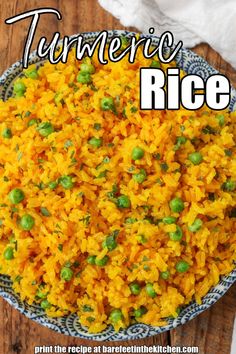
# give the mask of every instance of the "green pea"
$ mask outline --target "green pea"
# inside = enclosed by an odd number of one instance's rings
[[[51,305],[47,299],[43,300],[42,300],[40,305],[42,309],[47,310],[45,309],[50,309],[52,305]]]
[[[176,231],[174,232],[169,232],[169,236],[172,241],[181,241],[181,240],[183,236],[183,234],[181,229],[177,224],[176,226]]]
[[[41,122],[37,128],[36,128],[40,135],[44,137],[46,137],[53,133],[54,132],[54,128],[52,124],[49,122],[42,122],[42,124]]]
[[[48,183],[48,187],[52,190],[54,190],[58,185],[58,181],[52,181]]]
[[[143,315],[147,313],[147,308],[144,306],[142,306],[138,309],[134,310],[134,314],[135,318],[139,318],[143,316]]]
[[[103,243],[103,248],[107,248],[110,251],[114,250],[117,246],[116,237],[114,235],[110,235],[109,237],[108,235]]]
[[[21,81],[16,81],[14,84],[13,90],[15,95],[18,97],[19,97],[23,96],[26,90],[26,88],[25,84]]]
[[[184,204],[181,198],[177,197],[176,197],[172,199],[169,204],[170,208],[172,211],[177,213],[182,212],[184,208]]]
[[[101,104],[100,102],[101,108],[103,111],[107,111],[111,110],[114,111],[115,107],[113,98],[111,97],[105,97],[101,99]]]
[[[132,282],[129,286],[130,290],[133,295],[139,295],[141,291],[141,288],[139,284],[134,282],[133,284]]]
[[[236,182],[231,180],[232,179],[228,179],[227,181],[223,183],[221,187],[222,189],[222,190],[230,192],[235,190],[236,188]]]
[[[108,262],[109,261],[109,257],[107,255],[105,256],[101,259],[97,259],[96,257],[95,262],[96,265],[101,267],[105,266]]]
[[[193,224],[188,227],[189,231],[194,232],[199,231],[202,226],[203,223],[201,219],[197,218],[193,223]]]
[[[151,298],[155,298],[157,295],[157,294],[154,289],[153,286],[153,284],[149,283],[147,283],[146,286],[146,291],[149,297],[150,296]]]
[[[16,188],[12,190],[11,190],[9,194],[8,193],[8,197],[11,203],[13,204],[17,204],[23,201],[25,197],[24,192],[20,189]]]
[[[130,208],[131,204],[129,197],[125,195],[122,195],[118,197],[116,201],[117,207],[120,208]]]
[[[186,261],[182,260],[177,263],[175,269],[176,267],[177,272],[182,273],[186,272],[188,271],[190,266],[189,265]]]
[[[165,216],[162,220],[164,224],[171,224],[176,223],[177,219],[176,217],[168,216],[166,218]]]
[[[6,139],[8,139],[12,138],[12,132],[10,128],[5,128],[2,133],[2,137]]]
[[[60,276],[60,277],[62,280],[69,281],[72,279],[74,273],[73,270],[72,270],[68,267],[64,267],[61,269]]]
[[[95,67],[90,63],[82,63],[80,67],[81,72],[85,72],[90,74],[94,74],[95,72]]]
[[[91,265],[95,265],[96,256],[94,255],[89,255],[87,258],[87,263]]]
[[[35,222],[34,218],[30,215],[28,214],[26,214],[22,216],[20,220],[20,225],[23,230],[28,231],[32,229],[35,223]]]
[[[151,68],[160,68],[160,62],[155,60],[152,60],[151,64],[150,65]]]
[[[202,154],[199,152],[194,152],[188,155],[188,159],[195,165],[199,165],[203,160]]]
[[[91,76],[89,72],[84,71],[80,71],[78,75],[77,76],[77,81],[82,84],[89,84],[91,81]]]
[[[113,309],[110,314],[109,318],[111,322],[116,323],[122,320],[123,320],[123,315],[121,310],[119,309]]]
[[[225,118],[223,114],[219,114],[215,116],[217,117],[216,118],[218,121],[219,126],[222,127],[225,123]]]
[[[145,170],[143,169],[141,169],[139,173],[132,175],[132,177],[136,182],[140,184],[144,182],[146,179],[147,175]]]
[[[102,138],[98,138],[92,137],[88,142],[92,147],[97,148],[101,147],[103,142]]]
[[[71,176],[63,176],[59,178],[59,182],[62,187],[66,189],[72,189],[74,185],[74,183]]]
[[[5,260],[12,260],[14,257],[14,251],[12,247],[7,247],[9,248],[6,248],[3,254]]]
[[[133,160],[138,160],[143,158],[144,154],[144,150],[140,147],[136,147],[132,150],[132,154],[131,155]]]
[[[36,68],[33,68],[26,70],[24,73],[27,78],[30,78],[36,80],[34,79],[38,79],[38,73]]]
[[[167,270],[168,271],[164,271],[160,273],[161,278],[164,280],[168,280],[170,276],[170,272]]]

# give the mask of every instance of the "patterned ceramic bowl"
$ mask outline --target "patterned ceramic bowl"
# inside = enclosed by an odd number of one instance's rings
[[[236,268],[227,276],[222,277],[218,285],[211,289],[203,299],[201,306],[192,301],[189,305],[182,309],[178,317],[174,319],[172,318],[167,319],[167,325],[159,327],[155,327],[140,323],[134,324],[127,328],[116,333],[112,327],[110,326],[101,333],[97,334],[88,333],[87,329],[79,324],[77,315],[73,314],[58,318],[49,318],[38,304],[29,305],[21,301],[18,295],[14,293],[11,282],[7,276],[0,274],[0,295],[14,307],[29,318],[43,325],[60,333],[68,335],[92,340],[105,341],[138,339],[155,335],[172,329],[189,321],[208,308],[221,298],[236,280]],[[185,72],[199,75],[205,79],[209,76],[217,71],[213,68],[203,59],[189,50],[182,49],[177,57],[177,66],[184,70]],[[20,60],[8,68],[0,78],[0,98],[5,100],[12,95],[13,81],[22,73],[22,66]],[[236,90],[232,88],[231,100],[229,110],[236,110]],[[135,33],[124,31],[109,31],[109,38],[115,35],[129,36]],[[36,63],[38,65],[43,63],[42,59],[39,59],[34,52],[30,57],[30,64]],[[83,33],[84,38],[89,42],[93,40],[98,33],[95,32]],[[158,38],[153,36],[153,43],[158,45]]]

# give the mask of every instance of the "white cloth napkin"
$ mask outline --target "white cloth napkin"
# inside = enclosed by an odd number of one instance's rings
[[[185,47],[192,47],[201,42],[205,42],[211,45],[220,55],[236,69],[236,0],[141,0],[99,0],[99,3],[108,11],[118,18],[124,26],[133,26],[147,34],[150,27],[154,27],[156,36],[168,30],[174,34],[175,38],[175,42],[182,40]]]

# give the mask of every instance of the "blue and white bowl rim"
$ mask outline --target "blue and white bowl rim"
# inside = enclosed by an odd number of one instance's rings
[[[40,324],[63,334],[85,339],[99,341],[113,341],[139,339],[149,337],[172,329],[187,322],[206,310],[222,297],[233,284],[236,280],[236,268],[227,276],[222,277],[219,283],[214,287],[204,296],[200,305],[193,301],[189,305],[182,309],[177,318],[168,318],[166,326],[155,327],[141,323],[133,324],[127,328],[117,332],[110,326],[102,332],[97,334],[92,334],[88,332],[86,328],[80,325],[77,314],[71,314],[67,316],[56,318],[51,318],[47,317],[44,311],[36,304],[31,305],[21,301],[18,295],[13,292],[12,283],[7,276],[0,274],[0,296],[16,309],[29,318]],[[211,75],[218,72],[202,58],[188,49],[182,48],[176,58],[176,65],[188,73],[197,74],[205,79]],[[8,69],[4,72],[0,78],[0,99],[7,100],[12,94],[13,81],[22,73],[22,60],[15,63]],[[123,30],[108,31],[109,38],[116,36],[130,36],[136,33]],[[232,87],[229,109],[232,111],[236,109],[236,90]],[[29,64],[35,63],[39,65],[45,61],[36,56],[35,50],[29,57]],[[81,33],[87,41],[93,40],[100,32],[87,32]],[[158,37],[148,35],[145,37],[152,37],[154,45],[158,43]],[[70,37],[71,38],[79,35],[77,34]]]

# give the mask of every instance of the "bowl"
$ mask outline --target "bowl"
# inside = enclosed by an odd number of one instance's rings
[[[71,314],[67,316],[56,318],[49,318],[41,307],[36,304],[31,305],[21,301],[19,296],[12,290],[12,283],[8,276],[0,274],[0,296],[16,309],[27,317],[44,326],[63,334],[90,340],[104,341],[141,339],[168,331],[178,326],[186,323],[210,307],[223,296],[236,280],[236,268],[227,276],[222,277],[219,283],[214,287],[204,296],[200,305],[193,301],[182,309],[177,318],[168,318],[166,326],[155,327],[140,323],[130,325],[128,328],[115,332],[112,326],[107,327],[103,332],[96,334],[89,333],[87,329],[80,324],[76,314]],[[177,66],[188,73],[200,75],[204,79],[218,72],[203,59],[191,51],[183,48],[181,49],[176,58]],[[22,62],[18,61],[5,71],[0,78],[0,99],[6,100],[12,95],[13,89],[13,81],[22,73]],[[130,36],[135,34],[127,31],[113,30],[115,31],[108,31],[109,38],[115,36]],[[45,61],[39,58],[34,51],[30,56],[29,63],[39,66]],[[229,110],[236,110],[236,90],[232,87]],[[86,41],[92,41],[98,34],[98,32],[81,33]],[[158,37],[152,36],[154,45],[158,44]]]

